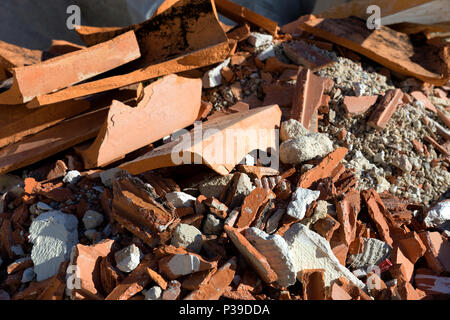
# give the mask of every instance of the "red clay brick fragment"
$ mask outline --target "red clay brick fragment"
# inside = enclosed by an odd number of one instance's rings
[[[113,69],[137,59],[141,56],[139,46],[134,32],[129,32],[109,41],[92,47],[63,55],[38,64],[14,69],[14,80],[11,89],[0,95],[0,103],[9,104],[17,104],[29,102],[36,97],[56,91],[91,78],[97,75]],[[45,81],[41,80],[45,77]]]
[[[321,269],[306,269],[301,272],[301,280],[303,287],[303,300],[326,300],[327,296],[325,287],[324,274],[325,270]]]
[[[100,281],[100,268],[99,268],[101,259],[109,254],[114,241],[112,240],[106,240],[92,246],[86,246],[79,244],[76,246],[75,253],[72,263],[77,269],[77,277],[79,277],[81,287],[74,289],[72,294],[80,295],[88,299],[99,299],[103,298],[101,293],[99,291],[101,282]]]
[[[227,234],[230,238],[233,243],[238,249],[248,262],[255,270],[261,278],[263,280],[267,283],[271,283],[277,280],[277,274],[273,271],[268,262],[266,258],[254,247],[251,244],[240,232],[239,229],[232,228],[226,225],[225,224],[224,228]]]
[[[369,110],[376,102],[378,98],[378,96],[362,96],[358,97],[350,96],[345,96],[343,101],[343,105],[346,111],[347,115],[351,117],[353,116],[362,114]]]
[[[321,69],[330,66],[336,62],[323,54],[318,50],[312,46],[303,41],[299,41],[291,44],[283,44],[283,49],[285,54],[293,61],[298,65],[302,65],[314,72]]]
[[[237,266],[237,259],[233,257],[214,273],[207,282],[196,290],[192,292],[183,299],[186,300],[218,300],[222,295],[228,286],[232,281],[235,275],[236,270]]]
[[[343,160],[349,149],[343,148],[339,148],[334,151],[325,157],[317,166],[310,170],[304,173],[300,178],[297,186],[303,188],[308,188],[314,183],[321,179],[323,179],[330,176],[330,175],[338,164]]]
[[[417,100],[417,101],[422,102],[425,108],[435,113],[437,112],[437,110],[436,108],[426,96],[420,91],[414,91],[409,94]]]
[[[250,25],[255,26],[261,28],[265,30],[274,36],[277,35],[279,28],[276,22],[269,19],[252,11],[247,8],[228,0],[215,0],[214,2],[219,13],[232,20],[238,23],[242,24],[247,23]]]
[[[420,238],[425,245],[427,249],[425,253],[425,258],[429,267],[430,268],[437,273],[440,274],[444,272],[450,272],[450,246],[447,239],[443,239],[443,238],[439,232],[432,232],[424,231],[419,233]]]
[[[226,175],[250,152],[256,149],[265,150],[276,147],[275,138],[275,128],[280,125],[281,111],[277,105],[252,109],[246,112],[240,112],[215,119],[212,119],[202,124],[202,133],[200,130],[184,135],[177,140],[166,144],[133,161],[120,165],[120,168],[126,170],[132,174],[137,174],[158,168],[174,166],[183,164],[191,164],[193,160],[197,164],[203,164],[211,168],[221,175]],[[258,139],[242,138],[247,132],[255,132],[255,129],[263,129],[266,134]],[[223,143],[225,136],[228,141],[233,138],[235,143]],[[204,140],[199,139],[201,133]],[[236,136],[237,131],[242,135]],[[178,154],[178,158],[173,155]]]
[[[371,114],[369,119],[367,123],[370,126],[375,128],[379,130],[383,130],[387,125],[392,116],[395,112],[401,101],[403,96],[403,92],[399,89],[393,90],[388,90],[374,110]]]
[[[201,89],[202,85],[200,79],[190,79],[173,75],[169,75],[153,83],[145,88],[143,98],[134,108],[118,101],[113,101],[107,119],[95,141],[88,149],[80,151],[87,169],[104,166],[121,159],[127,154],[156,141],[194,123],[199,113],[201,102]]]
[[[257,214],[259,209],[263,204],[267,202],[270,196],[273,195],[272,191],[268,190],[264,188],[256,188],[245,198],[241,208],[241,213],[236,225],[237,228],[242,228],[250,226]]]
[[[321,104],[324,90],[323,80],[319,77],[314,75],[311,70],[305,68],[299,71],[297,78],[297,83],[292,102],[291,118],[301,122],[304,127],[311,130],[311,122],[313,115],[317,110]]]

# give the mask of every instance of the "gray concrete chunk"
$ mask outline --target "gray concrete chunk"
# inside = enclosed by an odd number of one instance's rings
[[[78,222],[76,216],[57,211],[50,211],[42,214],[33,221],[29,230],[30,234],[29,238],[33,246],[31,255],[34,265],[34,272],[36,273],[38,282],[49,278],[57,274],[60,264],[69,258],[71,250],[78,242],[78,234],[77,230]]]

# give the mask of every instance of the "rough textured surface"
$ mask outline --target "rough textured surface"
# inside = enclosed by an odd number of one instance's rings
[[[450,231],[450,201],[444,201],[436,205],[428,212],[426,218],[425,216],[424,222],[428,228],[437,228],[442,231],[446,230]]]
[[[141,255],[141,250],[135,245],[133,244],[115,253],[116,266],[120,270],[127,273],[134,271],[140,263]]]
[[[308,135],[312,133],[304,127],[300,122],[294,119],[291,119],[286,121],[282,122],[280,130],[280,138],[282,142],[292,139],[298,139],[303,136]]]
[[[297,188],[295,192],[292,197],[292,200],[288,206],[287,211],[287,215],[300,220],[304,218],[306,211],[308,207],[313,201],[317,200],[320,195],[320,191],[315,191],[301,188]]]
[[[356,269],[363,268],[371,266],[376,266],[389,257],[391,253],[391,247],[386,243],[377,239],[371,238],[364,238],[364,245],[363,250],[360,254],[350,255],[348,257],[348,262],[352,267]]]
[[[199,189],[200,193],[204,195],[208,198],[210,197],[219,198],[223,190],[230,180],[231,180],[233,176],[234,175],[231,174],[224,176],[217,176],[213,178],[203,182],[199,185]]]
[[[145,295],[145,300],[161,300],[162,295],[162,291],[161,287],[157,286],[154,286],[149,289],[144,291],[143,290],[144,297]]]
[[[124,171],[118,168],[112,168],[101,172],[100,175],[101,180],[104,186],[111,188],[112,188],[113,183],[118,175],[122,172]]]
[[[324,134],[317,133],[313,133],[308,135],[302,136],[300,138],[288,140],[282,143],[280,147],[280,159],[283,163],[288,164],[299,164],[305,161],[314,159],[318,157],[322,157],[328,154],[334,150],[332,141]]]
[[[283,237],[286,241],[292,253],[296,265],[297,277],[300,281],[301,277],[300,272],[306,269],[325,269],[325,286],[330,286],[333,280],[336,280],[340,277],[344,277],[362,289],[366,286],[352,274],[348,269],[341,265],[333,253],[328,242],[322,237],[316,233],[310,230],[301,224],[297,223],[287,230]]]
[[[213,214],[209,214],[205,217],[203,225],[203,232],[208,235],[215,235],[220,234],[223,230],[224,222]]]
[[[103,215],[96,211],[92,210],[87,210],[83,217],[83,223],[86,229],[94,229],[98,227],[102,224],[104,219]]]
[[[195,227],[190,225],[184,224],[179,224],[175,230],[174,234],[171,240],[171,244],[177,247],[183,247],[190,251],[195,253],[199,253],[202,247],[203,241],[202,233]]]
[[[63,179],[63,182],[69,184],[76,184],[79,180],[81,176],[80,172],[76,170],[72,170],[68,172],[67,172]]]
[[[69,258],[73,246],[77,245],[78,239],[78,234],[77,230],[78,222],[75,216],[63,213],[59,211],[50,211],[42,214],[34,220],[30,228],[30,241],[33,245],[31,255],[34,265],[34,270],[37,277],[37,281],[45,280],[57,274],[59,268],[61,263]]]
[[[288,287],[295,284],[297,274],[294,259],[290,250],[285,240],[279,235],[269,235],[257,228],[250,228],[245,231],[245,236],[255,248],[265,256],[271,267],[277,274],[278,278],[277,283],[283,287]]]
[[[231,60],[229,57],[228,59],[223,62],[216,67],[212,69],[205,73],[202,80],[203,84],[203,88],[213,88],[218,86],[222,84],[222,72],[221,74],[222,69],[228,66]]]
[[[170,193],[166,193],[166,200],[176,207],[176,208],[187,207],[193,207],[196,200],[196,198],[190,195],[183,192],[174,192]]]

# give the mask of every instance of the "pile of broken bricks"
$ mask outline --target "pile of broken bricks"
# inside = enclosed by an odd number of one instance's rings
[[[449,180],[450,153],[449,44],[436,37],[411,41],[412,35],[385,26],[369,32],[364,21],[354,17],[325,18],[308,15],[280,28],[276,23],[228,0],[166,0],[150,20],[124,28],[101,28],[81,26],[77,30],[86,47],[55,40],[47,53],[0,42],[0,300],[393,300],[449,299],[450,291],[450,221]],[[383,179],[391,188],[362,188],[369,167],[355,169],[355,151],[351,139],[364,140],[363,132],[384,139],[389,131],[403,123],[397,115],[420,109],[420,120],[402,119],[413,123],[402,133],[415,139],[398,144],[395,153],[402,156]],[[424,202],[408,196],[407,188],[395,184],[406,176],[417,176],[412,154],[421,159],[434,174],[419,176],[426,182],[415,186],[420,196],[431,188],[439,194]],[[335,74],[349,64],[345,71],[372,70],[357,83]],[[241,131],[234,148],[225,147],[219,137],[227,130]],[[201,159],[201,165],[176,163],[174,152]],[[271,133],[256,143],[246,137],[247,130],[261,130]],[[261,163],[258,154],[279,156],[280,165]],[[206,151],[209,147],[232,156],[221,162]],[[219,21],[218,13],[238,23],[231,27]],[[198,142],[194,122],[203,123]],[[370,157],[362,147],[358,154]]]

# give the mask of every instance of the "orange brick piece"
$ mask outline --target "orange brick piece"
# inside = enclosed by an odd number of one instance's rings
[[[303,287],[303,300],[326,300],[326,291],[325,287],[324,274],[325,270],[321,269],[311,269],[309,270],[303,270],[301,273],[301,280]]]
[[[0,40],[0,65],[7,69],[21,67],[38,63],[42,61],[43,52],[39,50],[32,50],[14,45]]]
[[[202,84],[200,79],[190,79],[173,75],[169,75],[151,84],[144,89],[144,97],[134,108],[118,101],[113,101],[105,124],[93,144],[88,149],[80,151],[87,169],[104,166],[121,159],[127,154],[138,149],[146,146],[176,131],[192,124],[197,118],[201,104],[201,92]]]
[[[401,102],[402,101],[403,93],[399,88],[394,90],[388,90],[382,98],[380,102],[370,116],[368,121],[368,125],[375,128],[379,130],[383,130],[387,125],[392,116]]]
[[[348,151],[348,148],[339,148],[334,151],[325,157],[317,166],[310,170],[304,173],[300,178],[297,186],[303,188],[307,188],[311,187],[311,185],[319,180],[330,176],[330,175],[336,167],[344,158]]]
[[[300,121],[305,128],[311,130],[311,121],[315,113],[321,104],[324,90],[324,85],[323,80],[319,77],[314,75],[311,70],[304,68],[299,71],[297,78],[297,83],[292,102],[291,118]]]
[[[90,299],[99,299],[103,298],[99,291],[100,285],[100,264],[101,258],[105,257],[110,253],[114,240],[106,240],[92,246],[86,246],[79,244],[76,246],[74,258],[72,262],[77,269],[77,275],[80,279],[81,288],[75,288],[72,292],[72,296],[76,295],[80,295],[85,298]]]
[[[254,247],[251,244],[240,232],[240,230],[225,225],[224,227],[227,234],[230,238],[233,243],[242,254],[248,262],[255,270],[261,278],[261,279],[267,283],[271,283],[277,280],[277,274],[273,271],[268,262],[266,258]]]
[[[343,101],[343,105],[348,116],[353,116],[362,114],[369,110],[376,102],[378,98],[378,96],[362,96],[358,97],[350,96],[345,96]]]
[[[219,269],[214,273],[208,281],[196,290],[190,293],[184,300],[218,300],[232,281],[234,277],[236,270],[237,266],[237,262],[235,256],[227,262]]]
[[[232,20],[241,24],[246,23],[263,29],[275,36],[277,33],[279,28],[276,22],[258,14],[238,4],[228,0],[214,0],[215,4],[219,13]]]
[[[415,77],[423,81],[438,85],[444,85],[448,80],[448,75],[445,74],[444,60],[427,48],[415,47],[411,41],[408,35],[396,31],[385,26],[375,30],[369,30],[366,25],[365,21],[353,18],[348,18],[344,19],[316,19],[308,21],[300,26],[301,29],[314,35],[347,48],[363,55],[375,61],[393,71],[409,76]],[[423,63],[419,64],[414,61],[412,57],[418,56],[427,57],[430,67],[427,69],[423,67]]]
[[[252,109],[246,112],[240,112],[207,121],[202,126],[203,133],[199,130],[184,135],[177,140],[166,144],[148,153],[133,161],[123,164],[119,167],[134,175],[154,169],[192,163],[193,159],[196,164],[204,164],[220,174],[225,175],[229,174],[238,163],[250,152],[256,149],[266,150],[270,148],[275,148],[275,127],[280,125],[281,111],[277,105]],[[262,132],[257,140],[250,137],[243,139],[243,136],[251,135],[251,132]],[[178,153],[179,158],[173,156]],[[228,142],[224,143],[225,138]],[[239,132],[239,136],[235,135]]]
[[[110,70],[114,69],[131,61],[138,59],[141,55],[138,43],[134,32],[130,31],[111,40],[101,44],[92,47],[77,51],[40,63],[29,66],[14,69],[14,80],[11,89],[0,95],[0,103],[9,104],[17,104],[29,102],[36,97],[56,91],[91,78]]]
[[[335,63],[334,61],[323,54],[318,50],[312,46],[303,41],[299,41],[291,44],[284,44],[283,49],[286,55],[293,61],[298,65],[302,65],[314,72],[321,69],[329,66]]]
[[[102,109],[89,113],[70,119],[29,137],[25,138],[19,142],[10,145],[0,150],[0,173],[4,173],[24,167],[37,162],[80,143],[95,137],[98,133],[106,117],[108,110]]]

